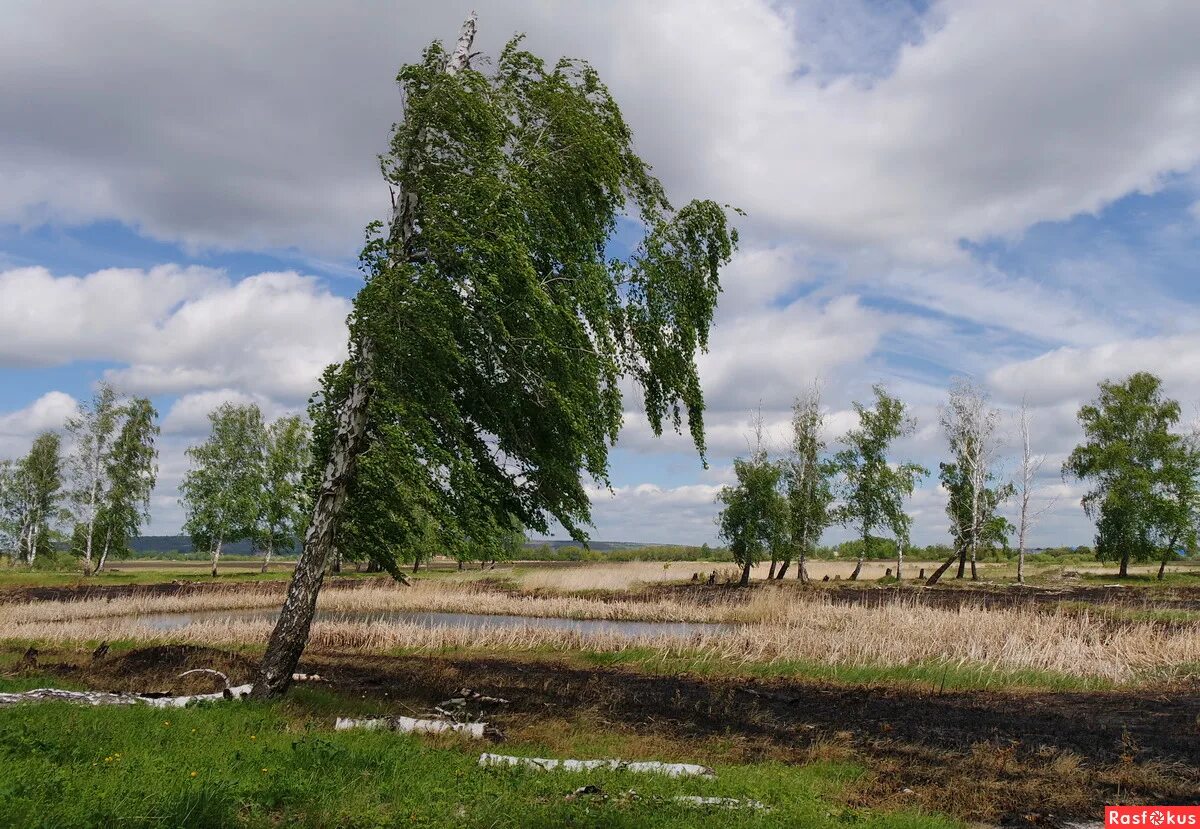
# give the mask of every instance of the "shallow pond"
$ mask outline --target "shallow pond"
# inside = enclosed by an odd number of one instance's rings
[[[734,625],[714,623],[622,621],[529,616],[412,611],[317,611],[316,622],[393,623],[415,623],[426,627],[499,628],[539,628],[572,631],[587,634],[614,634],[631,637],[666,635],[680,637],[732,629]],[[174,630],[197,622],[216,621],[274,621],[278,612],[272,608],[163,613],[139,615],[136,620],[159,630]]]

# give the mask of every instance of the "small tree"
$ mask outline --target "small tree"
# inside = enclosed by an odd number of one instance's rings
[[[964,477],[966,505],[966,546],[961,547],[957,577],[962,579],[969,554],[972,581],[978,579],[977,560],[984,520],[982,516],[984,492],[993,476],[993,468],[999,449],[998,436],[999,412],[988,405],[988,395],[979,386],[964,378],[956,378],[951,385],[948,403],[942,407],[940,420],[954,458],[954,463]]]
[[[995,477],[989,473],[982,489],[977,489],[970,476],[958,464],[941,462],[939,478],[947,494],[946,513],[950,520],[950,531],[953,541],[951,554],[934,572],[926,582],[927,586],[934,586],[950,566],[957,560],[961,565],[972,545],[985,549],[997,546],[1007,549],[1009,536],[1014,528],[1004,517],[997,514],[998,508],[1015,492],[1011,482],[998,486],[990,485]]]
[[[311,507],[311,501],[305,478],[311,465],[309,435],[304,421],[298,416],[287,416],[272,422],[262,433],[262,484],[255,542],[264,553],[262,572],[267,572],[273,552],[278,547],[291,549],[302,539]]]
[[[1032,528],[1048,510],[1052,508],[1058,498],[1052,498],[1038,510],[1031,507],[1036,493],[1036,478],[1045,460],[1045,455],[1036,455],[1031,452],[1030,421],[1029,410],[1026,402],[1023,398],[1018,417],[1018,427],[1022,448],[1021,463],[1017,491],[1019,501],[1018,554],[1017,583],[1024,583],[1024,567],[1027,549],[1028,535]]]
[[[0,533],[15,560],[21,560],[32,567],[39,553],[49,552],[55,539],[54,527],[62,517],[60,505],[63,495],[63,460],[61,454],[61,439],[57,433],[45,432],[35,438],[28,454],[15,463],[7,461],[0,465]]]
[[[1161,560],[1160,575],[1179,544],[1192,548],[1196,544],[1197,476],[1200,472],[1200,453],[1193,441],[1172,431],[1180,419],[1179,403],[1162,395],[1160,378],[1141,371],[1120,382],[1102,381],[1098,399],[1080,408],[1078,415],[1086,440],[1076,447],[1063,465],[1063,475],[1095,483],[1081,501],[1087,515],[1097,521],[1096,554],[1101,561],[1119,560],[1119,576],[1127,578],[1129,561]]]
[[[832,505],[833,500],[832,479],[836,471],[835,465],[824,457],[825,445],[821,435],[826,419],[821,409],[820,388],[815,383],[811,390],[795,400],[793,408],[791,453],[785,465],[784,476],[788,502],[790,550],[794,550],[797,557],[797,577],[803,584],[808,582],[806,562],[817,546],[823,533],[833,520]],[[783,579],[790,562],[786,559],[776,576]]]
[[[81,405],[75,414],[66,421],[66,428],[73,438],[74,450],[70,462],[71,472],[74,486],[72,494],[77,521],[85,528],[79,535],[81,539],[85,573],[92,573],[93,554],[96,543],[96,524],[109,483],[107,475],[112,442],[117,429],[120,415],[120,405],[117,393],[111,385],[102,381],[98,386],[90,405]]]
[[[839,477],[837,483],[843,504],[834,513],[839,523],[857,528],[862,544],[851,579],[857,581],[870,546],[873,532],[877,527],[888,527],[894,532],[904,529],[902,501],[912,494],[918,479],[928,475],[928,470],[918,464],[907,462],[893,466],[888,463],[888,451],[893,441],[912,434],[916,427],[915,420],[907,415],[905,404],[889,395],[881,385],[874,385],[875,405],[869,408],[858,402],[853,404],[859,420],[859,427],[848,432],[841,440],[847,446],[834,456],[834,465]]]
[[[157,424],[157,411],[147,398],[136,398],[121,404],[117,417],[121,426],[106,459],[105,477],[108,484],[103,492],[96,527],[101,552],[94,571],[100,572],[110,554],[129,555],[129,539],[136,536],[149,517],[149,501],[157,479],[157,452],[155,442],[160,430]]]
[[[191,465],[180,487],[186,517],[184,529],[191,537],[195,549],[210,549],[213,578],[216,574],[223,543],[254,537],[262,501],[263,481],[263,422],[258,406],[225,403],[209,414],[211,436],[201,445],[190,447],[187,452]]]
[[[722,509],[719,519],[719,535],[727,544],[735,562],[742,567],[740,583],[743,587],[749,584],[750,570],[766,556],[783,551],[786,547],[787,502],[778,490],[781,478],[781,467],[770,462],[764,455],[757,454],[748,459],[734,459],[734,465],[737,485],[723,487],[718,496]]]

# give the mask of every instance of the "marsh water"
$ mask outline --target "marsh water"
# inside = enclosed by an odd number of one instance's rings
[[[733,625],[717,623],[659,622],[583,619],[514,615],[480,614],[416,611],[317,611],[316,622],[397,623],[411,623],[429,627],[459,627],[471,629],[492,628],[539,628],[572,631],[584,634],[617,635],[632,637],[665,635],[679,637],[732,629]],[[139,615],[136,620],[159,630],[174,630],[197,622],[216,621],[275,621],[278,611],[274,609],[213,610],[192,612],[173,612]]]

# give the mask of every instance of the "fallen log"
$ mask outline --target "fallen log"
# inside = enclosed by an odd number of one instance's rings
[[[729,809],[746,809],[760,811],[770,811],[770,807],[760,801],[749,799],[743,799],[728,797],[709,797],[690,795],[682,795],[672,798],[675,802],[685,805],[700,807],[713,807]]]
[[[178,696],[153,696],[123,693],[72,691],[49,688],[42,688],[16,693],[0,693],[0,706],[36,702],[62,701],[93,705],[126,705],[143,704],[159,708],[181,708],[193,702],[216,701],[228,699],[238,699],[248,696],[252,685],[242,685],[227,688],[223,691],[214,693]]]
[[[335,731],[341,731],[354,729],[375,730],[389,730],[410,733],[460,733],[476,739],[484,739],[486,723],[463,723],[440,720],[428,720],[397,716],[398,717],[358,719],[338,717],[335,723]]]
[[[605,759],[585,760],[569,759],[563,760],[512,756],[484,753],[480,757],[478,763],[481,767],[494,766],[524,766],[549,771],[555,770],[574,771],[615,770],[642,773],[655,773],[673,777],[699,776],[712,778],[716,776],[712,769],[702,765],[682,763],[667,763],[656,761],[628,761],[616,759]]]

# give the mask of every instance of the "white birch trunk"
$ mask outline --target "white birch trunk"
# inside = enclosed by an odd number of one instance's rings
[[[218,564],[221,552],[223,541],[222,537],[218,537],[211,553],[211,574],[213,578],[216,578],[218,574]]]
[[[260,699],[278,696],[286,691],[309,635],[318,596],[329,560],[336,547],[336,533],[347,492],[359,456],[365,447],[373,362],[375,358],[374,343],[365,338],[352,352],[355,374],[344,406],[338,416],[333,442],[314,503],[312,519],[282,608],[255,681],[253,694]],[[403,251],[416,232],[415,217],[417,194],[402,191],[393,201],[393,217],[391,231]],[[457,43],[447,60],[445,71],[453,75],[469,66],[470,52],[476,32],[476,16],[473,12],[462,26]]]

